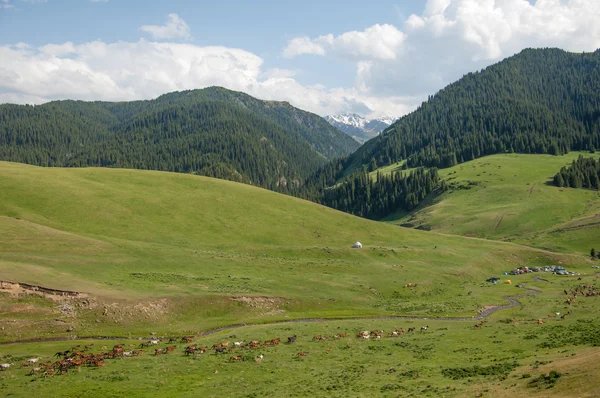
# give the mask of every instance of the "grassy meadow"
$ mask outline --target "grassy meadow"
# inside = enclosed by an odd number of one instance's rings
[[[443,172],[459,184],[487,179],[468,190],[456,188],[431,205],[399,221],[432,226],[431,233],[358,218],[316,204],[242,184],[191,175],[116,169],[77,169],[43,168],[0,161],[0,279],[82,293],[72,298],[15,289],[0,289],[0,363],[16,363],[0,374],[0,387],[8,394],[50,396],[288,396],[595,396],[600,353],[596,348],[600,297],[587,297],[567,306],[564,291],[583,283],[598,285],[593,263],[579,249],[593,240],[578,227],[555,233],[554,229],[589,218],[599,202],[593,191],[560,190],[543,183],[571,158],[540,157],[540,169],[525,155],[490,156]],[[149,348],[140,357],[106,361],[102,369],[83,367],[55,376],[28,375],[28,369],[18,367],[23,360],[38,356],[46,360],[75,344],[95,343],[95,352],[119,342],[136,345],[152,336],[195,335],[197,344],[286,338],[297,334],[297,343],[219,355],[211,351],[195,358],[183,356],[181,343],[172,354],[154,357]],[[502,273],[520,266],[560,265],[582,275],[564,277],[543,273],[504,277]],[[493,313],[479,328],[473,317],[493,306],[508,305],[506,297],[519,296],[520,305]],[[555,369],[562,377],[549,389],[542,380],[533,385],[528,382]],[[387,331],[382,340],[359,340],[356,332],[375,329]],[[509,211],[521,216],[505,216],[491,235],[483,232],[490,219]],[[387,337],[387,332],[398,327],[418,329],[401,337]],[[344,333],[348,335],[340,340],[312,341],[312,336]],[[491,276],[511,279],[511,284],[485,282]],[[533,296],[516,286],[523,283],[541,293]],[[239,325],[205,336],[201,333],[227,325]],[[303,318],[337,318],[322,322],[308,321]],[[230,356],[242,354],[244,361],[230,362]],[[365,246],[360,250],[350,248],[356,240]],[[572,312],[564,319],[552,314]],[[111,340],[87,340],[98,335]],[[404,316],[395,320],[376,317]]]
[[[586,298],[567,308],[561,290],[579,283],[573,278],[552,277],[546,282],[530,281],[530,285],[543,293],[521,299],[523,306],[497,312],[478,329],[475,321],[411,320],[364,319],[331,321],[322,323],[308,322],[238,327],[195,339],[194,343],[211,347],[214,343],[258,340],[263,341],[278,337],[285,341],[288,336],[298,335],[296,343],[253,349],[232,348],[228,353],[218,354],[211,350],[202,355],[184,356],[182,343],[172,354],[154,356],[149,348],[139,357],[107,360],[103,368],[82,367],[70,370],[68,374],[45,377],[38,374],[29,375],[31,367],[19,368],[19,363],[31,357],[40,357],[45,360],[75,344],[94,344],[93,352],[105,351],[118,343],[137,347],[141,341],[124,339],[105,341],[94,340],[9,344],[0,345],[0,358],[18,364],[0,374],[0,386],[18,396],[22,395],[75,397],[84,394],[94,396],[203,396],[211,397],[228,396],[258,397],[263,396],[374,396],[452,397],[459,396],[488,396],[493,397],[526,396],[595,397],[599,392],[598,362],[600,355],[598,335],[600,308],[597,297]],[[364,330],[393,330],[400,327],[417,329],[398,337],[388,337],[386,332],[381,340],[355,338],[355,334]],[[559,372],[561,376],[550,389],[547,383],[531,382],[552,371]],[[331,336],[346,332],[346,337],[315,342],[314,335]],[[582,277],[586,283],[597,283],[597,277],[591,275]],[[571,315],[562,319],[553,313],[570,311]],[[237,362],[230,358],[239,355],[242,359]],[[543,316],[543,325],[536,321]],[[165,340],[159,347],[168,346]]]
[[[489,156],[461,164],[451,168],[440,170],[440,176],[446,180],[451,189],[439,197],[429,201],[411,214],[396,214],[385,221],[428,229],[448,234],[474,236],[488,239],[510,241],[537,247],[556,252],[588,254],[592,247],[600,247],[600,193],[591,190],[554,187],[551,180],[561,167],[568,165],[580,155],[598,157],[598,154],[580,153],[571,153],[563,156],[507,154]]]

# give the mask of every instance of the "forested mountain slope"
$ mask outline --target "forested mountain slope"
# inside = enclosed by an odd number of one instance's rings
[[[261,101],[245,94],[215,87],[205,89],[166,94],[154,100],[116,103],[104,102],[58,101],[38,106],[0,105],[0,159],[46,166],[94,166],[148,169],[194,173],[244,182],[271,188],[286,186],[289,182],[298,183],[330,158],[347,155],[358,147],[358,143],[316,115],[299,110],[284,102]]]
[[[471,73],[432,96],[414,112],[400,119],[378,136],[369,141],[348,157],[330,162],[315,173],[299,190],[298,195],[356,215],[378,219],[399,211],[410,212],[432,192],[441,193],[446,189],[444,181],[438,179],[436,168],[445,168],[488,155],[509,152],[559,155],[575,150],[593,150],[600,147],[600,50],[593,53],[575,54],[556,49],[529,49],[479,72]],[[396,164],[391,175],[379,168]],[[405,169],[416,169],[412,179]],[[419,167],[432,168],[427,172],[419,171]]]
[[[407,158],[409,167],[422,166],[445,168],[486,155],[505,152],[559,154],[574,150],[587,150],[600,146],[600,52],[577,54],[555,49],[527,49],[479,72],[470,73],[431,97],[414,112],[400,119],[383,133],[368,142],[352,155],[346,165],[347,170],[353,170],[374,160],[379,167]]]

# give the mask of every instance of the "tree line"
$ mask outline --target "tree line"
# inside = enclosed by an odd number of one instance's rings
[[[593,158],[580,155],[570,166],[561,168],[561,169],[553,178],[554,185],[559,187],[582,188],[594,189],[596,190],[600,189],[600,162]]]

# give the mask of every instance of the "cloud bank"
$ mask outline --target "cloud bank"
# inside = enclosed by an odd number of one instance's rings
[[[526,0],[428,0],[422,13],[410,15],[400,25],[378,24],[363,29],[339,33],[326,33],[312,38],[305,36],[291,38],[280,54],[290,60],[303,56],[332,57],[355,65],[355,79],[345,87],[300,84],[293,71],[271,65],[266,69],[262,57],[244,50],[224,47],[200,47],[189,42],[179,43],[175,41],[192,39],[189,26],[177,14],[169,14],[165,25],[144,25],[139,29],[153,39],[128,42],[49,43],[38,48],[21,43],[0,46],[0,102],[39,103],[55,99],[108,100],[128,100],[153,98],[170,91],[200,88],[215,85],[246,92],[263,99],[288,101],[298,107],[323,115],[331,113],[356,112],[370,117],[385,115],[399,116],[412,110],[426,97],[467,73],[489,65],[528,47],[557,47],[570,51],[595,51],[600,44],[600,0],[538,0],[532,4]],[[12,5],[8,0],[0,0],[0,8]]]

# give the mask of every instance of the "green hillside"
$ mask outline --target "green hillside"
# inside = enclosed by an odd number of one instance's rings
[[[587,255],[592,247],[600,247],[598,215],[600,211],[600,196],[596,190],[564,188],[553,186],[552,178],[564,166],[571,164],[580,154],[573,153],[563,156],[506,154],[489,156],[439,171],[449,189],[446,193],[424,204],[411,214],[396,214],[385,219],[398,224],[452,234],[474,236],[489,239],[513,241],[559,252],[576,252]]]
[[[287,185],[298,184],[329,159],[350,154],[359,144],[316,115],[295,108],[286,103],[259,100],[245,94],[215,87],[205,89],[167,94],[154,100],[115,103],[103,102],[58,101],[36,106],[0,105],[0,159],[46,166],[86,167],[92,166],[163,170],[205,175],[253,184],[268,188],[285,190]]]
[[[575,54],[556,49],[527,49],[516,55],[475,73],[470,73],[432,96],[415,111],[401,118],[378,136],[367,142],[348,157],[331,162],[321,168],[300,187],[297,195],[359,216],[380,219],[400,211],[409,212],[438,187],[436,180],[411,187],[402,180],[406,175],[401,168],[412,169],[423,167],[443,169],[494,154],[512,153],[560,155],[573,151],[594,151],[600,144],[600,50],[593,53]],[[379,168],[385,173],[391,169],[398,171],[384,182],[369,178],[367,173],[376,173]],[[371,195],[356,194],[364,191],[379,193]],[[336,191],[332,199],[331,188]]]
[[[398,120],[383,133],[362,146],[348,161],[348,167],[354,169],[375,159],[379,165],[388,165],[406,158],[410,166],[425,166],[443,168],[491,154],[507,152],[553,154],[561,154],[573,150],[585,150],[600,147],[600,52],[577,54],[555,49],[527,49],[479,72],[470,73],[432,96],[415,111]]]
[[[20,283],[0,288],[0,363],[16,364],[0,374],[3,389],[16,396],[51,396],[59,390],[64,397],[120,395],[124,390],[131,396],[333,396],[382,396],[402,394],[424,396],[530,396],[546,386],[534,390],[528,382],[554,370],[563,375],[546,396],[563,397],[576,390],[579,396],[592,396],[598,380],[597,330],[599,310],[598,297],[582,297],[567,307],[563,291],[596,283],[590,260],[580,254],[558,254],[516,244],[426,232],[362,219],[303,200],[243,184],[187,174],[108,168],[46,168],[0,161],[0,272],[3,281]],[[74,365],[68,373],[43,374],[46,367],[18,366],[32,357],[55,364],[57,351],[80,350],[98,355],[119,343],[131,351],[150,339],[162,338],[158,345],[145,349],[139,357],[105,358],[102,367]],[[558,264],[581,274],[580,279],[543,273],[506,276],[502,273],[520,266],[548,266]],[[211,349],[204,354],[185,356],[181,336],[189,335],[198,346],[229,342],[229,351],[222,355]],[[281,337],[282,344],[250,349],[235,348],[234,342],[267,341]],[[25,283],[78,293],[70,297],[28,288]],[[501,164],[490,158],[495,168],[522,168],[517,155]],[[383,338],[358,339],[357,332],[383,329]],[[485,282],[491,276],[513,279],[511,284]],[[387,335],[396,328],[417,329],[397,337]],[[176,345],[168,355],[154,355],[155,349]],[[357,239],[365,245],[361,250],[350,248]],[[297,335],[296,343],[284,344],[287,337]],[[590,191],[568,190],[581,196]],[[232,325],[205,335],[207,330]]]
[[[181,330],[254,320],[267,320],[317,316],[358,316],[382,314],[470,315],[483,305],[500,302],[511,288],[502,286],[490,291],[480,284],[487,278],[520,265],[549,265],[559,261],[574,266],[584,266],[583,256],[564,256],[514,245],[441,235],[401,228],[362,219],[305,201],[242,184],[196,176],[145,171],[88,168],[82,169],[45,168],[9,163],[0,164],[0,269],[4,279],[94,294],[102,302],[113,303],[132,300],[121,305],[128,309],[139,301],[168,299],[170,309],[159,317],[131,320],[115,315],[116,324],[105,323],[95,324],[100,308],[82,312],[76,321],[86,333],[116,330],[132,322],[138,328]],[[272,297],[267,311],[236,301],[239,296]],[[37,314],[40,328],[56,332],[51,315]],[[3,338],[9,338],[35,331],[17,328]],[[366,246],[363,250],[352,249],[351,245],[358,240]],[[417,283],[417,289],[404,289],[406,283]],[[3,317],[16,316],[8,312]]]

